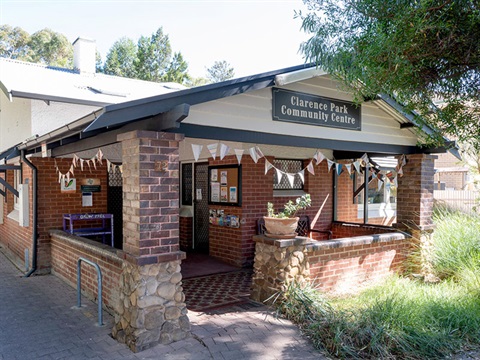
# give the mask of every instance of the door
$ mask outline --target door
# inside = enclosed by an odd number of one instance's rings
[[[193,228],[194,238],[194,251],[204,253],[208,253],[209,249],[209,217],[208,194],[208,163],[194,164],[194,219],[193,223],[194,229]]]
[[[123,245],[123,202],[122,179],[122,175],[119,170],[109,171],[108,174],[107,207],[107,212],[113,215],[114,223],[114,247],[118,249],[122,249]]]

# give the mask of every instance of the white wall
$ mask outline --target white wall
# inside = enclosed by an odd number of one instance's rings
[[[356,131],[278,121],[272,121],[272,89],[268,88],[201,104],[192,106],[190,114],[183,122],[218,127],[256,131],[277,134],[289,134],[294,136],[327,139],[414,146],[417,142],[417,138],[409,129],[400,129],[400,124],[391,116],[372,103],[362,104],[362,131]],[[339,84],[332,80],[328,76],[324,76],[287,85],[281,88],[347,101],[353,100],[348,93],[339,90]]]
[[[31,136],[31,126],[30,117],[31,111],[30,100],[24,99],[14,98],[12,103],[10,102],[3,92],[0,91],[0,152],[9,148],[21,142]]]

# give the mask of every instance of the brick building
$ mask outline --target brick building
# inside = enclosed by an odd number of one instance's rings
[[[137,352],[159,342],[168,343],[187,336],[189,325],[181,284],[181,262],[191,252],[203,252],[238,267],[252,266],[260,244],[288,250],[293,243],[270,243],[266,240],[255,240],[258,219],[265,215],[267,201],[278,207],[302,194],[311,193],[313,206],[306,211],[312,229],[332,231],[334,240],[317,244],[303,239],[296,245],[309,244],[300,251],[308,255],[310,275],[324,278],[325,289],[352,279],[380,276],[392,269],[400,267],[410,240],[402,231],[408,230],[417,239],[428,237],[431,230],[431,205],[433,201],[433,153],[441,150],[417,147],[418,133],[411,126],[412,119],[389,97],[382,96],[357,106],[332,78],[314,66],[303,65],[290,68],[109,106],[91,115],[94,121],[74,124],[4,150],[0,155],[6,164],[1,166],[3,215],[0,221],[0,243],[19,264],[36,262],[36,271],[50,271],[74,284],[76,260],[81,256],[97,262],[105,273],[105,305],[118,316],[113,335]],[[115,214],[115,224],[121,223],[121,236],[116,229],[114,246],[63,231],[63,214]],[[94,294],[94,273],[85,269],[85,291]],[[102,226],[95,220],[78,224],[79,229]],[[76,182],[76,187],[64,188],[65,174]],[[18,202],[20,220],[8,218]],[[113,208],[121,192],[120,210]],[[109,158],[103,154],[118,154],[117,158]]]

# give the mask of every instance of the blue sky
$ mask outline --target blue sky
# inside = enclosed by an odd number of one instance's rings
[[[0,0],[0,23],[18,26],[31,33],[47,27],[64,34],[72,43],[79,35],[96,40],[98,49],[104,59],[109,49],[115,41],[124,36],[131,38],[136,42],[141,35],[152,35],[161,25],[165,33],[169,35],[173,50],[181,52],[188,63],[190,72],[194,76],[205,76],[205,69],[210,66],[217,60],[227,60],[234,68],[236,77],[244,76],[304,63],[302,55],[298,52],[299,44],[308,38],[300,29],[301,23],[299,19],[294,19],[294,10],[300,10],[305,8],[301,0],[244,1],[240,0],[207,1],[201,0],[168,1],[164,0],[131,0],[127,1],[93,0],[50,1],[40,0]]]

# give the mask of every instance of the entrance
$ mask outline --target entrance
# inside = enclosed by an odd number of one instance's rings
[[[194,251],[208,254],[209,250],[209,217],[208,194],[208,163],[201,163],[199,164],[194,164],[194,205],[193,236],[193,247]]]

